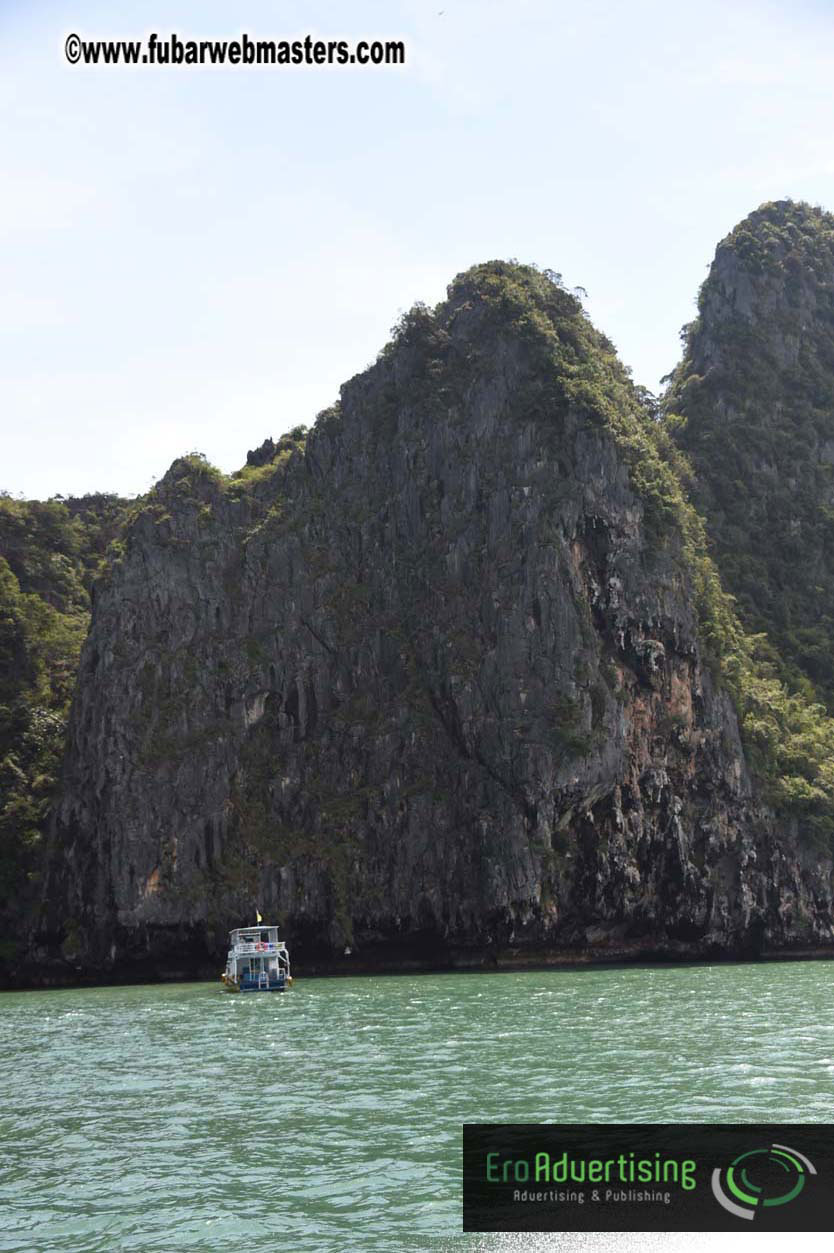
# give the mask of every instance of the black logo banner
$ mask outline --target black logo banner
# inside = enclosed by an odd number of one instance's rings
[[[800,1232],[834,1231],[834,1126],[827,1124],[466,1124],[463,1129],[463,1231],[579,1232],[586,1231],[744,1231],[760,1229]]]

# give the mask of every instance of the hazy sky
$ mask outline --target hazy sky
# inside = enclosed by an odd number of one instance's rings
[[[676,363],[679,327],[693,316],[694,298],[718,239],[761,201],[789,195],[834,207],[834,4],[647,0],[557,0],[294,3],[290,0],[106,3],[0,0],[0,488],[33,497],[100,489],[142,493],[179,453],[197,448],[227,471],[241,465],[249,448],[314,415],[337,396],[339,384],[372,361],[400,312],[418,299],[436,302],[455,273],[482,259],[510,256],[553,268],[588,291],[592,319],[613,339],[638,380],[651,388]],[[408,46],[405,69],[159,69],[68,66],[62,54],[65,35],[139,37],[152,30],[189,37],[398,37]]]

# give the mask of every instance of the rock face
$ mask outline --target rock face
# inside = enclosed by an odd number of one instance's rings
[[[684,417],[674,436],[694,464],[696,505],[706,519],[725,586],[735,597],[747,629],[765,633],[779,657],[781,672],[792,687],[809,687],[834,711],[834,216],[811,206],[785,201],[761,206],[720,243],[708,277],[700,293],[698,318],[689,329],[684,359],[674,376],[667,407]]]
[[[314,429],[265,446],[236,477],[225,478],[194,456],[175,463],[128,527],[124,556],[96,588],[90,634],[84,646],[39,935],[39,956],[91,974],[192,971],[222,959],[226,929],[260,912],[281,921],[300,966],[457,963],[648,954],[743,953],[824,946],[833,940],[831,859],[774,822],[751,784],[732,703],[705,663],[681,529],[658,511],[625,449],[649,425],[607,341],[590,328],[574,299],[534,270],[494,263],[460,277],[438,311],[415,310],[375,365],[343,387],[340,405],[320,416]]]

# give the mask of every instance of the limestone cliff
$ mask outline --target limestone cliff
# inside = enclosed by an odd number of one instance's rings
[[[647,954],[743,953],[824,946],[834,939],[830,853],[794,816],[777,823],[748,767],[721,650],[726,609],[691,509],[685,506],[673,454],[605,341],[551,275],[494,262],[459,277],[437,311],[413,310],[374,366],[352,380],[312,429],[264,446],[237,475],[225,477],[195,456],[177,461],[129,523],[123,555],[95,589],[91,628],[82,656],[36,956],[96,975],[197,970],[222,954],[225,929],[251,917],[254,907],[280,921],[300,963],[427,963]]]
[[[766,633],[774,659],[790,685],[822,699],[834,712],[834,216],[805,204],[783,201],[764,205],[741,222],[720,245],[699,297],[698,317],[688,329],[684,359],[675,373],[667,400],[674,437],[693,462],[695,502],[707,521],[725,586],[735,595],[742,618],[750,630]]]

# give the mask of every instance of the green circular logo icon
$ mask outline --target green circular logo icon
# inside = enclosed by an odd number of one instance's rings
[[[712,1175],[712,1191],[717,1201],[728,1211],[738,1217],[752,1221],[761,1208],[783,1206],[794,1200],[802,1192],[808,1176],[817,1174],[814,1164],[798,1150],[774,1143],[768,1147],[752,1149],[736,1157],[727,1168],[714,1168]]]

